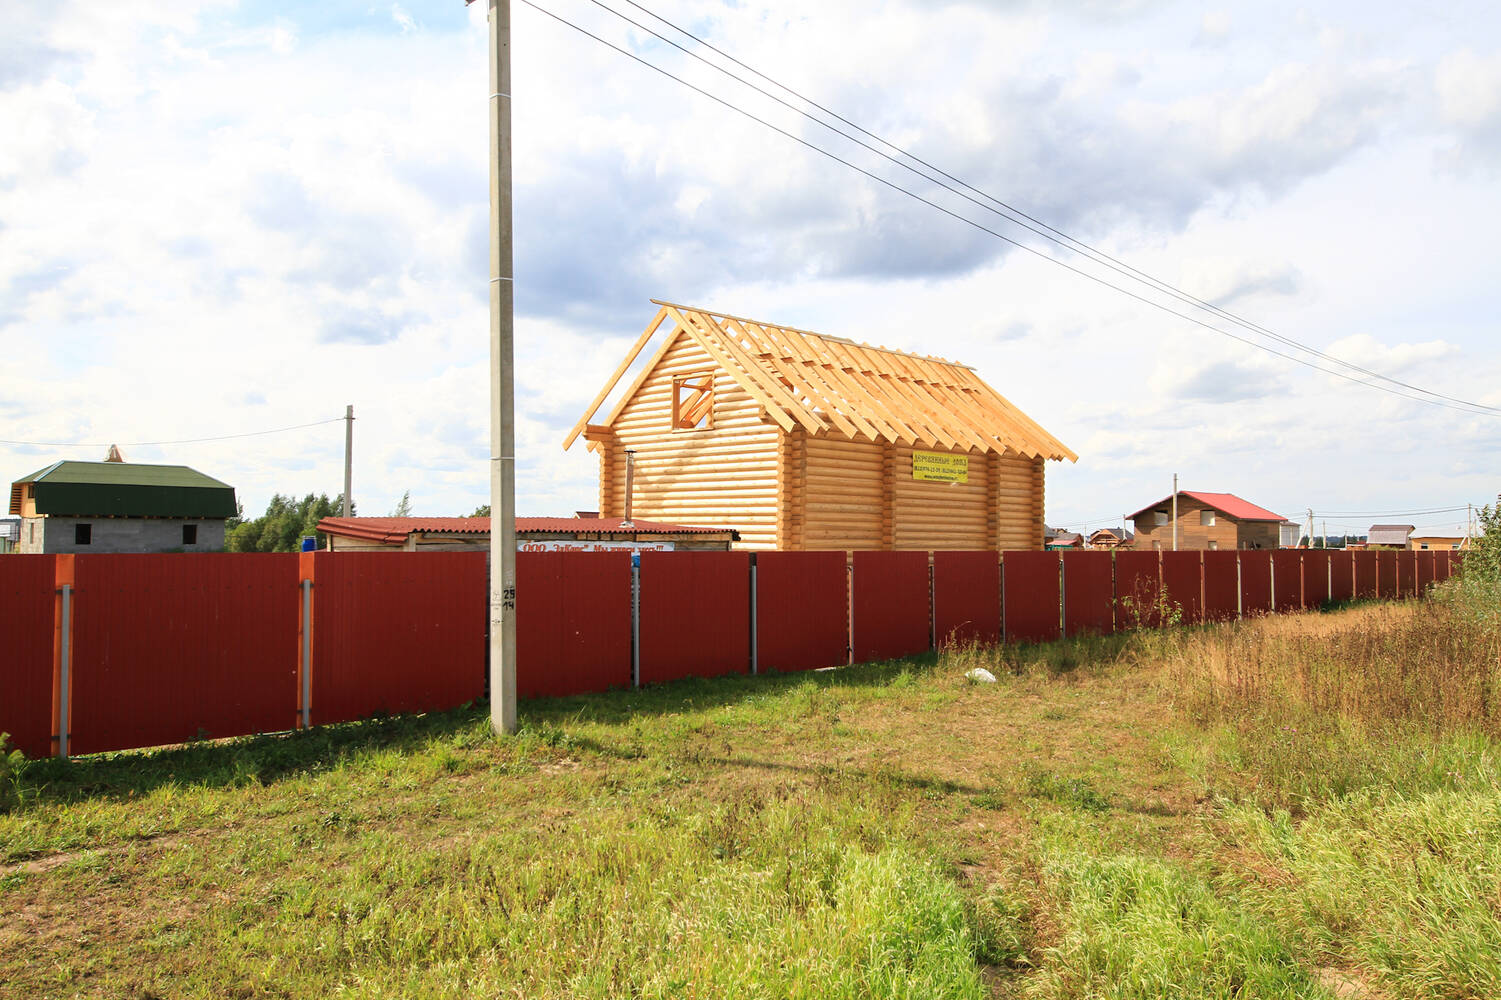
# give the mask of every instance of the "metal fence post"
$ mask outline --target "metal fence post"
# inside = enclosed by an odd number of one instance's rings
[[[758,675],[758,607],[756,554],[750,553],[750,667],[752,675]]]
[[[301,722],[303,730],[310,728],[311,676],[311,633],[312,629],[311,610],[311,593],[313,582],[304,578],[301,582],[302,599],[301,604],[302,628],[301,633],[301,663],[302,667],[301,688]]]
[[[633,689],[639,689],[640,685],[640,595],[641,591],[640,574],[640,553],[633,553],[631,572],[631,684]]]
[[[72,584],[63,583],[61,587],[61,599],[59,680],[58,757],[66,761],[69,757],[70,729],[71,609]]]
[[[1237,552],[1236,570],[1237,621],[1244,620],[1243,595],[1243,581],[1240,556]]]

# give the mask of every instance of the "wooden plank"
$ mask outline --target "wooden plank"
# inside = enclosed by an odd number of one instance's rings
[[[743,373],[744,381],[737,379],[742,387],[766,409],[773,420],[786,432],[803,422],[785,412],[788,405],[800,410],[780,386],[776,387],[777,391],[769,391],[761,386],[749,369],[720,344],[715,342],[710,333],[693,323],[673,307],[668,307],[669,315],[702,346],[722,369],[734,377],[738,371]],[[820,429],[816,423],[808,429],[816,430]]]
[[[656,315],[636,341],[624,360],[618,367],[575,426],[571,429],[563,444],[564,451],[570,448],[599,407],[605,400],[656,331],[667,315],[667,308],[659,308]]]

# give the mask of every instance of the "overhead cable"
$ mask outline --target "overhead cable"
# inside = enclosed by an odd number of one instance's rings
[[[1077,267],[1009,237],[974,220],[941,205],[924,196],[887,179],[770,122],[743,108],[660,67],[640,56],[574,23],[531,0],[522,0],[523,4],[620,54],[625,56],[658,73],[773,131],[861,174],[866,177],[903,194],[936,210],[1021,250],[1054,264],[1082,277],[1127,296],[1139,302],[1241,343],[1304,366],[1319,372],[1346,380],[1355,384],[1377,389],[1402,398],[1474,414],[1489,415],[1501,415],[1501,408],[1445,396],[1441,394],[1402,383],[1332,356],[1322,354],[1316,350],[1269,332],[1266,334],[1291,345],[1295,348],[1327,359],[1348,369],[1368,374],[1372,378],[1378,379],[1399,387],[1394,388],[1351,375],[1345,372],[1326,368],[1307,360],[1275,349],[1266,345],[1231,332],[1190,314],[1182,312],[1162,303],[1154,301]],[[619,13],[611,11],[617,15],[680,49],[682,47]],[[869,150],[872,147],[836,129],[835,132]],[[989,211],[1007,218],[1010,221],[1017,222],[1003,213],[982,205]],[[1401,390],[1401,388],[1409,388],[1416,392],[1424,394],[1415,396]],[[943,183],[918,171],[913,171],[935,183]],[[1244,326],[1245,322],[1226,314],[1227,318]],[[1200,308],[1210,308],[1218,311],[1218,307],[1206,304]],[[720,68],[716,67],[736,79],[741,79]],[[1098,263],[1106,263],[1094,257],[1090,259]],[[1034,233],[1038,231],[1029,226],[1024,226]],[[942,185],[948,190],[955,191],[947,185]],[[761,94],[766,92],[756,88]],[[913,169],[904,165],[904,169]],[[966,198],[961,192],[955,192]],[[767,94],[775,100],[775,96]],[[1167,291],[1167,287],[1159,290]]]
[[[341,422],[347,418],[341,416],[334,418],[302,424],[265,430],[209,437],[163,441],[111,442],[102,443],[65,442],[38,442],[0,439],[0,444],[23,446],[40,447],[93,448],[114,445],[124,447],[142,447],[211,442],[282,433],[332,423]]]

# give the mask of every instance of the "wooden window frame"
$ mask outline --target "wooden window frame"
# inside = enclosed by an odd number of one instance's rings
[[[714,425],[714,374],[710,372],[683,376],[674,376],[672,386],[672,403],[671,424],[672,430],[703,430],[712,429]],[[692,394],[684,399],[684,390],[689,390]]]

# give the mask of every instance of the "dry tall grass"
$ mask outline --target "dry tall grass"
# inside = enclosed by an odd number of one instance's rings
[[[1462,602],[1444,594],[1438,599],[1366,606],[1337,616],[1311,615],[1280,616],[1187,634],[1167,652],[1168,675],[1188,711],[1202,719],[1233,719],[1249,712],[1258,714],[1285,709],[1370,722],[1401,721],[1440,731],[1477,731],[1501,737],[1501,631],[1474,617]]]

